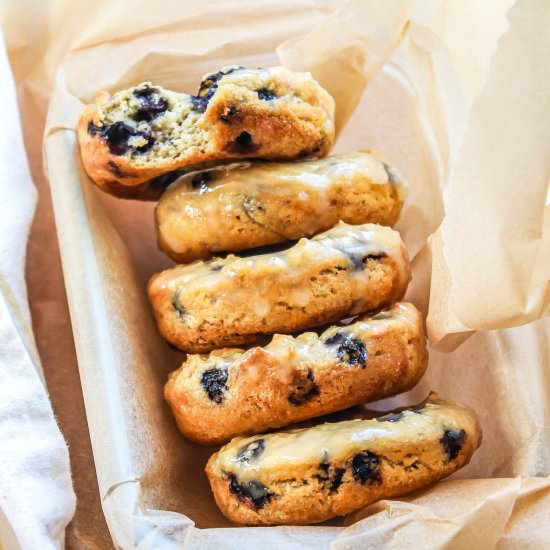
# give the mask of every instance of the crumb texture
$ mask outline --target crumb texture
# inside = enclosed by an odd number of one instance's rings
[[[113,94],[101,93],[95,103],[87,106],[80,119],[78,133],[83,164],[90,178],[105,190],[124,197],[148,199],[158,198],[166,186],[182,172],[198,165],[228,159],[255,158],[288,160],[308,156],[322,157],[328,153],[334,140],[334,102],[328,93],[307,73],[294,73],[280,67],[265,69],[247,69],[243,67],[227,67],[203,78],[196,95],[173,92],[148,82]]]

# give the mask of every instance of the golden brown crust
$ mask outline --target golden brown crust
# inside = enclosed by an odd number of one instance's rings
[[[229,256],[225,259],[179,266],[156,275],[150,280],[148,291],[160,332],[171,343],[189,353],[200,353],[223,347],[229,347],[256,340],[259,336],[276,332],[289,333],[332,322],[367,311],[374,311],[388,306],[403,296],[410,278],[410,269],[406,251],[398,233],[389,228],[373,224],[354,226],[341,223],[334,228],[310,240],[304,238],[284,252],[240,258]]]
[[[210,458],[206,470],[217,505],[227,518],[239,524],[256,525],[299,524],[317,523],[338,515],[344,515],[380,499],[400,496],[446,477],[468,463],[481,441],[481,432],[476,415],[469,409],[456,403],[443,401],[432,395],[424,405],[372,420],[357,420],[322,425],[302,430],[235,439]]]
[[[174,171],[225,159],[258,158],[277,160],[286,160],[308,155],[320,157],[326,155],[332,146],[334,138],[333,116],[334,102],[327,92],[307,73],[293,73],[280,67],[268,69],[248,70],[241,69],[226,75],[216,82],[216,93],[197,110],[195,97],[185,94],[180,94],[145,83],[110,96],[107,92],[100,93],[96,102],[85,107],[78,124],[78,136],[83,165],[90,178],[103,190],[121,197],[148,200],[158,199],[165,188],[165,182],[154,180]],[[132,129],[144,130],[157,145],[151,149],[138,154],[133,148],[123,152],[112,152],[102,131],[114,123],[122,122]],[[170,107],[150,120],[136,122],[135,113],[141,102],[132,94],[147,87],[152,88]],[[266,86],[279,94],[269,101],[258,98],[257,90]],[[167,153],[163,151],[162,142],[174,148]]]
[[[172,374],[165,387],[165,396],[172,409],[179,427],[186,437],[201,444],[221,444],[235,436],[258,433],[406,391],[415,385],[423,374],[427,365],[427,354],[421,314],[411,303],[399,303],[373,317],[364,316],[350,325],[330,328],[321,335],[306,333],[298,337],[276,335],[269,346],[252,348],[246,352],[234,349],[218,350],[207,356],[189,356],[180,369]]]
[[[398,173],[378,156],[367,151],[353,153],[290,163],[258,162],[235,163],[187,174],[171,185],[162,196],[155,212],[159,244],[175,261],[184,262],[208,258],[218,252],[243,250],[311,236],[334,226],[340,220],[350,224],[377,223],[391,226],[397,221],[406,192],[406,187]]]

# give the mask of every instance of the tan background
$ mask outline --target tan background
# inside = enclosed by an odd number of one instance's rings
[[[449,348],[464,342],[452,356],[434,350],[429,374],[420,391],[429,385],[454,398],[473,404],[481,413],[485,433],[483,447],[465,474],[470,477],[548,475],[549,433],[544,421],[547,416],[548,323],[543,321],[518,329],[481,332],[465,340],[464,332],[471,328],[500,328],[529,320],[543,313],[548,297],[540,287],[547,279],[545,258],[539,253],[542,207],[534,191],[530,199],[540,205],[536,210],[506,199],[530,224],[516,223],[517,232],[502,240],[502,246],[476,246],[478,232],[460,222],[472,206],[486,215],[479,222],[484,237],[499,238],[484,231],[484,224],[500,228],[506,218],[489,208],[499,183],[487,172],[485,181],[470,167],[492,164],[476,157],[476,139],[472,139],[460,171],[449,174],[456,199],[449,205],[442,187],[454,156],[453,143],[460,138],[469,105],[454,113],[432,108],[446,106],[439,95],[452,94],[452,86],[440,86],[437,62],[446,66],[437,42],[444,37],[455,50],[467,96],[473,102],[487,81],[500,92],[499,73],[508,74],[507,67],[496,67],[493,74],[485,73],[499,34],[506,28],[505,9],[480,11],[476,2],[463,1],[460,8],[436,10],[438,37],[427,27],[416,25],[408,38],[407,61],[417,69],[412,82],[429,108],[424,107],[439,147],[441,165],[434,164],[416,125],[407,120],[393,127],[380,113],[403,107],[400,92],[388,93],[388,73],[374,80],[368,92],[380,102],[363,102],[339,144],[342,149],[358,146],[358,137],[383,151],[412,177],[415,191],[400,225],[414,258],[415,277],[410,296],[426,310],[432,276],[430,311],[432,334]],[[40,203],[31,238],[28,267],[31,307],[39,346],[56,412],[70,445],[75,484],[79,499],[77,515],[67,534],[70,546],[86,548],[110,546],[99,506],[59,262],[48,191],[40,164],[41,132],[53,71],[68,48],[78,52],[72,59],[86,60],[86,49],[124,53],[124,42],[145,40],[150,31],[162,35],[158,42],[167,43],[172,31],[206,32],[194,44],[204,55],[231,60],[234,43],[271,56],[275,46],[289,37],[300,35],[327,18],[340,2],[232,2],[220,13],[210,1],[197,4],[166,3],[136,2],[130,11],[121,3],[22,2],[15,8],[4,5],[7,37],[19,90],[26,142],[36,183],[40,191]],[[503,531],[525,535],[526,529],[517,528],[518,519],[541,510],[532,504],[548,493],[547,483],[516,479],[440,485],[410,505],[393,505],[392,515],[404,510],[425,520],[427,507],[434,514],[456,514],[463,534],[490,524],[495,538]],[[340,66],[315,65],[317,49],[309,48],[308,37],[282,57],[289,66],[304,64],[322,73]],[[107,73],[100,60],[94,64],[95,74],[80,73],[79,97],[89,99]],[[478,23],[483,32],[470,32],[475,51],[465,49],[460,27],[464,21]],[[502,277],[490,280],[491,269],[475,269],[479,254],[485,259],[496,256]],[[347,83],[364,84],[364,74],[355,72],[356,80],[332,79],[333,94],[345,96]],[[328,49],[338,39],[329,26],[319,29],[318,46]],[[494,90],[489,87],[475,118],[489,116]],[[155,68],[169,56],[142,59],[137,72]],[[536,149],[525,154],[541,172],[548,168]],[[534,264],[537,268],[532,281],[513,268]],[[479,296],[514,294],[517,300],[479,300]],[[369,21],[367,16],[348,20],[345,31]],[[528,28],[545,23],[535,12],[534,1]],[[438,520],[434,523],[448,539],[449,522]],[[437,229],[446,211],[446,222],[426,246],[425,237]],[[224,40],[219,36],[219,26],[236,27]],[[125,232],[131,251],[139,256],[135,238]],[[120,229],[130,229],[131,218],[114,220]],[[533,86],[527,75],[511,88],[517,93],[520,85]],[[100,198],[107,212],[117,210],[111,199]],[[532,189],[542,192],[544,180],[537,174]],[[394,537],[397,526],[390,522],[381,527]],[[541,55],[542,49],[532,36],[528,46]],[[148,207],[133,206],[131,212],[148,215]],[[498,504],[492,517],[483,515],[489,504]],[[469,269],[462,269],[464,249],[470,256]],[[418,536],[422,522],[416,522],[417,530],[405,531],[410,536]],[[515,288],[497,284],[499,280],[513,280]],[[356,527],[368,540],[364,522]],[[538,144],[545,144],[546,135],[540,130]],[[61,234],[76,229],[69,226],[59,228]],[[457,296],[466,279],[468,291]],[[480,129],[494,127],[487,118]],[[364,520],[376,524],[379,514]],[[361,55],[345,57],[360,63]],[[393,134],[400,136],[394,141],[384,139]],[[128,72],[123,79],[131,81],[134,75]],[[526,19],[526,9],[516,17]],[[361,118],[371,122],[364,129]],[[456,332],[458,339],[444,338]],[[499,93],[505,101],[515,99]],[[473,511],[469,517],[463,504]],[[218,49],[210,51],[211,41]]]

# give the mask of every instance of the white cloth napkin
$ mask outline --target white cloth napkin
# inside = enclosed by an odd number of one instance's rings
[[[74,513],[75,499],[71,480],[68,450],[57,424],[50,404],[33,338],[24,277],[24,267],[27,239],[37,200],[36,190],[32,182],[23,142],[15,89],[2,35],[0,31],[0,133],[0,541],[5,550],[20,548],[24,550],[46,550],[63,547],[65,528]]]

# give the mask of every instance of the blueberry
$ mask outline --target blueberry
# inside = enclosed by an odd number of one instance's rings
[[[215,179],[214,175],[212,171],[208,171],[204,172],[200,172],[194,175],[191,180],[192,186],[194,189],[205,190],[210,182],[211,182]]]
[[[131,118],[137,121],[145,121],[149,122],[169,108],[169,104],[167,100],[159,95],[158,89],[147,86],[146,87],[135,90],[134,95],[141,100],[141,105]]]
[[[450,461],[456,458],[461,450],[466,438],[466,434],[464,430],[445,430],[443,435],[440,441]]]
[[[108,170],[116,176],[120,178],[124,177],[126,175],[116,163],[112,161],[108,161],[107,166]]]
[[[380,469],[380,459],[376,454],[370,451],[363,451],[354,456],[352,463],[352,470],[354,479],[362,484],[368,483],[371,484],[376,484],[381,482]]]
[[[102,135],[104,128],[103,126],[98,126],[93,123],[94,122],[89,122],[87,128],[88,133],[93,136],[98,135]]]
[[[237,137],[234,141],[232,148],[236,153],[250,153],[255,151],[260,147],[253,143],[253,139],[250,133],[243,131]]]
[[[148,132],[144,130],[140,131],[124,122],[120,121],[112,124],[101,127],[96,126],[91,123],[88,126],[88,132],[92,135],[99,135],[106,140],[111,153],[115,155],[122,155],[130,150],[134,150],[140,153],[146,152],[154,144],[155,138]],[[147,142],[139,147],[133,147],[128,144],[130,138],[136,136],[143,137]]]
[[[263,507],[274,497],[274,493],[270,492],[260,481],[254,480],[248,482],[240,483],[234,474],[229,474],[229,490],[241,501],[249,500],[257,510]]]
[[[326,340],[325,341],[325,345],[327,345],[331,346],[340,344],[349,337],[346,334],[341,332],[337,332]]]
[[[198,92],[196,96],[192,96],[191,99],[194,109],[199,112],[203,112],[205,111],[210,100],[215,93],[218,87],[218,81],[224,76],[245,68],[240,66],[238,67],[233,67],[224,72],[225,71],[219,71],[206,76],[200,84]]]
[[[314,381],[314,375],[312,370],[308,368],[308,372],[306,377],[299,380],[292,391],[288,394],[288,401],[292,404],[296,406],[302,405],[320,393],[319,388]]]
[[[249,443],[240,449],[237,454],[237,460],[244,463],[249,463],[254,461],[262,454],[265,449],[265,440],[262,438],[253,441]]]
[[[159,176],[153,179],[149,183],[149,188],[165,189],[172,183],[180,176],[181,172],[177,170],[175,170]]]
[[[204,371],[201,376],[201,384],[204,390],[207,394],[210,400],[211,400],[218,404],[222,403],[225,391],[229,389],[226,384],[228,377],[228,373],[227,369],[212,368]]]
[[[403,418],[403,412],[398,412],[396,413],[391,413],[375,418],[379,422],[397,422]]]
[[[342,361],[350,365],[359,365],[365,368],[368,355],[367,350],[361,340],[339,333],[337,333],[325,341],[325,345],[337,345],[336,352],[337,357]]]
[[[173,307],[176,312],[176,314],[181,320],[186,314],[186,308],[182,305],[181,305],[179,301],[179,296],[181,291],[180,287],[174,294],[172,298],[171,303]]]
[[[320,473],[313,476],[322,484],[323,488],[327,489],[330,494],[336,492],[342,483],[342,479],[345,472],[345,468],[332,467],[326,458],[319,464]]]
[[[264,88],[259,89],[256,91],[259,99],[261,100],[268,101],[272,100],[277,97],[276,94],[267,88],[263,87]]]
[[[345,472],[345,468],[335,468],[333,474],[330,487],[328,492],[332,493],[336,492],[342,483],[342,479]]]

